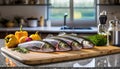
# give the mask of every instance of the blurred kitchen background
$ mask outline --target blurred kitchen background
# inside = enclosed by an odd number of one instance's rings
[[[42,15],[45,21],[49,19],[50,20],[52,21],[52,26],[59,26],[63,25],[63,21],[64,13],[68,13],[68,22],[67,20],[68,25],[74,25],[70,23],[74,23],[75,26],[79,26],[80,27],[82,25],[86,24],[88,26],[95,26],[97,22],[95,21],[97,20],[95,20],[97,16],[96,13],[98,14],[99,17],[99,12],[104,11],[102,10],[106,10],[108,13],[108,17],[109,17],[108,21],[110,19],[114,19],[113,15],[114,16],[118,16],[116,17],[119,18],[119,7],[118,3],[119,5],[119,0],[117,0],[118,2],[116,3],[116,0],[97,0],[97,3],[96,0],[87,0],[83,1],[77,0],[0,0],[1,1],[0,4],[1,4],[0,7],[0,19],[1,17],[11,20],[13,20],[14,17],[18,17],[19,19],[19,17],[27,19],[25,18],[35,17],[33,18],[38,18],[39,21]],[[72,11],[70,10],[73,9]],[[60,20],[59,22],[57,21]],[[72,1],[72,5],[71,3]],[[104,4],[106,5],[103,5]],[[109,4],[111,5],[108,5]],[[114,4],[116,5],[113,5]],[[97,12],[96,11],[97,9]]]
[[[97,26],[99,22],[99,15],[103,10],[107,11],[107,17],[108,15],[107,23],[109,23],[109,20],[120,19],[120,13],[119,15],[120,9],[120,0],[0,0],[0,27],[3,28],[16,28],[20,26],[21,24],[25,27],[29,28],[42,27],[60,27],[64,26],[65,21],[66,23],[65,25],[71,28],[82,28],[97,27]],[[8,32],[11,30],[6,30]],[[67,15],[66,17],[65,19],[65,15]],[[0,30],[3,31],[5,31],[4,30]],[[43,29],[42,31],[44,31]],[[49,32],[51,32],[50,30]],[[38,28],[37,29],[38,31]]]

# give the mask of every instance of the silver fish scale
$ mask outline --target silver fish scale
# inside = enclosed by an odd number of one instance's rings
[[[74,37],[68,35],[64,35],[66,36],[62,36],[65,37],[70,38],[75,40],[79,42],[79,43],[83,43],[81,42],[85,39]]]
[[[59,39],[64,40],[70,42],[72,42],[72,40],[67,39],[63,38],[59,38]]]
[[[30,47],[34,47],[34,46],[39,48],[43,48],[41,47],[46,43],[39,41],[31,41],[29,42],[18,44],[18,47],[24,47],[25,48]]]
[[[59,43],[60,41],[53,39],[43,39],[43,41],[46,41],[55,42]]]
[[[53,45],[53,46],[57,46],[55,45],[58,44],[60,41],[53,39],[46,39],[48,38],[42,40],[45,41]]]
[[[74,42],[71,40],[66,38],[58,37],[51,37],[54,39],[58,39],[69,42]]]

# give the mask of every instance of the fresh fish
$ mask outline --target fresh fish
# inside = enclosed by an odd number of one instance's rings
[[[75,40],[62,37],[52,37],[50,38],[61,40],[65,42],[70,46],[71,46],[72,50],[79,50],[83,47],[82,46],[79,42]]]
[[[83,48],[93,48],[94,46],[95,45],[91,42],[87,40],[83,40],[82,45],[83,43]]]
[[[28,42],[23,43],[19,44],[18,43],[18,47],[28,48],[26,49],[37,52],[54,52],[55,51],[55,47],[48,43],[43,41],[30,41]]]
[[[61,40],[54,39],[50,38],[45,38],[47,39],[43,39],[43,41],[47,42],[54,46],[56,49],[56,51],[67,51],[71,50],[71,47],[65,42]]]
[[[93,48],[94,46],[94,44],[90,41],[85,38],[81,37],[79,37],[71,35],[64,35],[60,36],[62,37],[75,40],[79,42],[81,45],[82,43],[82,47],[85,48]]]

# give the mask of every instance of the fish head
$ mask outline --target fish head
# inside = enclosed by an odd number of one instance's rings
[[[85,40],[81,43],[83,44],[83,48],[93,48],[94,46],[94,44],[92,42]]]

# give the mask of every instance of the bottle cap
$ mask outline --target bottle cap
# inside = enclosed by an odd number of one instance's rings
[[[101,12],[100,15],[107,15],[107,12],[105,10]]]
[[[107,19],[107,15],[106,11],[104,11],[100,13],[100,18],[99,16],[100,24],[106,24]]]

